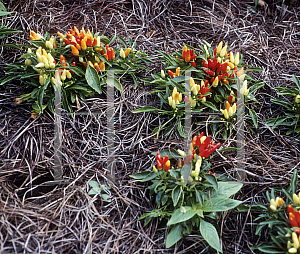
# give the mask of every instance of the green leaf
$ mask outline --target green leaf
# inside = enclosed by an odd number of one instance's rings
[[[99,188],[99,185],[97,181],[89,181],[88,183],[90,187],[95,188]]]
[[[300,83],[298,77],[294,75],[292,75],[292,77],[294,81],[298,88],[299,90],[300,88]]]
[[[117,37],[120,41],[124,47],[126,50],[127,48],[127,43],[126,42],[122,37],[118,36]]]
[[[249,94],[252,94],[253,93],[265,85],[266,84],[262,82],[258,82],[260,83],[257,83],[250,87],[249,92]]]
[[[133,175],[131,175],[129,176],[135,179],[140,180],[145,178],[153,171],[144,171],[136,173]]]
[[[90,87],[94,89],[97,93],[101,94],[102,93],[100,83],[99,77],[97,71],[89,65],[87,65],[85,76],[87,82]]]
[[[20,78],[20,76],[16,75],[9,75],[11,76],[7,76],[1,80],[0,85],[4,85],[4,84],[9,82],[15,79]]]
[[[109,195],[104,193],[105,194],[101,194],[101,195],[104,200],[104,201],[109,202],[111,202],[110,196]]]
[[[295,169],[293,173],[293,175],[291,179],[290,187],[291,191],[290,194],[291,192],[291,197],[295,192],[296,194],[298,180],[298,176],[297,169]]]
[[[215,177],[216,176],[214,176],[211,174],[206,174],[206,175],[205,177],[208,182],[210,182],[215,190],[218,190],[218,183]]]
[[[146,106],[141,108],[140,108],[133,111],[133,113],[137,113],[148,112],[157,111],[161,111],[161,110],[156,108],[152,106]]]
[[[124,91],[122,89],[122,85],[121,84],[117,78],[114,78],[114,84],[115,88],[121,92]]]
[[[196,211],[191,208],[193,207],[187,206],[183,206],[177,209],[173,212],[171,217],[167,224],[167,226],[168,226],[182,222],[186,221],[192,218],[196,213]]]
[[[110,38],[108,45],[114,44],[112,43],[115,41],[117,37],[118,36],[114,35]]]
[[[166,241],[166,248],[169,248],[179,241],[182,237],[182,227],[179,223],[178,225],[174,226],[171,230],[167,236]]]
[[[201,205],[199,206],[203,206],[203,200],[201,195],[199,191],[196,189],[195,193],[196,195],[196,201]]]
[[[242,188],[243,184],[241,183],[231,181],[229,182],[223,182],[219,181],[218,184],[218,190],[212,192],[211,197],[212,197],[215,195],[219,197],[221,197],[228,198],[236,193]]]
[[[48,78],[45,82],[45,83],[39,90],[37,100],[38,98],[38,105],[40,109],[41,113],[43,113],[43,101],[45,90],[47,89],[49,82],[50,84],[50,79]]]
[[[172,198],[174,207],[176,207],[177,204],[181,196],[182,192],[182,187],[181,185],[177,185],[172,191]]]
[[[221,253],[223,253],[219,238],[219,236],[216,229],[215,228],[211,223],[207,222],[202,219],[200,219],[200,232],[203,237],[210,246]]]
[[[144,182],[149,181],[157,177],[157,174],[154,172],[150,172],[150,174],[145,178],[139,181]]]
[[[216,107],[212,102],[206,101],[207,102],[202,102],[204,105],[214,110],[215,111],[219,111]]]
[[[237,206],[243,202],[227,198],[217,196],[217,197],[210,198],[210,199],[205,201],[202,207],[199,208],[205,212],[213,212],[226,211],[236,207]]]
[[[184,130],[181,122],[179,119],[177,127],[179,133],[181,137],[185,137]]]
[[[254,110],[249,108],[249,113],[251,117],[255,127],[258,128],[258,119],[255,111]]]
[[[137,79],[135,75],[134,74],[130,74],[134,82],[134,89],[136,89],[138,85]]]
[[[88,195],[95,195],[100,191],[95,190],[97,189],[92,188],[88,193]]]

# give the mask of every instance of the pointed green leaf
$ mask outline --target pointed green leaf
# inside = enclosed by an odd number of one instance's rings
[[[251,117],[255,127],[258,128],[258,119],[255,111],[249,108],[249,113]]]
[[[203,237],[210,246],[221,253],[223,253],[219,238],[219,236],[216,229],[215,228],[212,224],[201,219],[200,220],[200,232]]]
[[[168,226],[179,223],[185,221],[186,221],[193,217],[196,213],[196,211],[191,208],[193,207],[187,206],[183,206],[177,209],[173,212],[171,217],[167,224],[167,226]]]
[[[300,88],[300,83],[298,77],[294,75],[292,75],[292,77],[294,81],[298,88],[299,90]]]
[[[114,78],[114,84],[115,88],[121,92],[123,91],[122,88],[122,86],[118,79]]]
[[[181,196],[182,192],[182,186],[178,185],[172,190],[172,198],[174,207],[176,207],[177,204]]]
[[[101,94],[102,93],[100,83],[99,77],[97,71],[89,65],[87,65],[85,76],[87,82],[90,87],[94,89],[97,93]]]
[[[99,185],[97,181],[89,181],[88,183],[90,187],[95,188],[99,188]]]
[[[166,241],[166,248],[169,248],[179,241],[182,237],[182,227],[179,223],[178,225],[174,226],[171,230],[167,236]]]
[[[243,185],[242,183],[234,182],[223,182],[219,181],[218,184],[218,190],[212,192],[211,197],[216,196],[228,198],[236,193],[241,189]]]
[[[201,208],[204,212],[216,212],[229,210],[236,207],[237,206],[243,202],[227,198],[219,197],[218,196],[216,197],[211,198],[208,200],[206,200]]]
[[[206,101],[208,102],[202,102],[204,105],[214,110],[215,111],[219,111],[216,107],[212,102]]]
[[[216,176],[214,176],[211,174],[206,174],[206,175],[205,177],[208,182],[210,182],[215,190],[218,190],[218,183],[215,177]]]

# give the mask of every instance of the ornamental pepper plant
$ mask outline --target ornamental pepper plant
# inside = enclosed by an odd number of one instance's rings
[[[270,127],[274,128],[278,127],[285,131],[286,135],[292,135],[298,139],[300,139],[300,123],[299,119],[300,115],[300,83],[298,77],[294,75],[292,75],[293,80],[296,85],[296,88],[280,87],[275,88],[278,92],[279,98],[271,100],[273,103],[284,107],[284,115],[276,118],[271,118],[267,119],[267,123]]]
[[[296,194],[298,179],[298,173],[295,168],[289,188],[285,189],[271,189],[271,192],[267,191],[266,193],[267,201],[267,205],[255,204],[251,208],[253,212],[258,212],[259,214],[255,221],[259,221],[258,225],[257,225],[255,234],[260,236],[263,230],[269,237],[269,241],[260,243],[251,249],[257,249],[263,253],[300,253],[300,193]]]
[[[241,183],[224,181],[218,179],[217,174],[210,171],[211,164],[209,162],[210,155],[221,145],[210,140],[210,136],[206,136],[202,133],[194,137],[187,154],[181,150],[170,152],[166,150],[156,153],[156,162],[153,166],[153,170],[140,172],[133,175],[131,177],[142,183],[148,183],[148,189],[151,196],[155,199],[156,208],[149,212],[143,214],[139,219],[144,219],[145,227],[152,219],[157,218],[168,226],[169,230],[166,240],[166,248],[172,247],[175,244],[185,235],[191,234],[193,230],[199,233],[210,246],[217,251],[222,252],[219,236],[214,224],[216,224],[216,212],[226,211],[235,207],[242,202],[229,198],[234,194],[239,191],[242,185]]]
[[[145,83],[153,86],[152,93],[157,94],[160,99],[160,106],[146,106],[134,111],[136,113],[142,112],[157,111],[161,114],[169,115],[170,119],[160,127],[153,131],[158,134],[161,129],[165,127],[164,135],[172,132],[175,121],[180,136],[183,136],[183,119],[185,115],[185,103],[190,102],[191,104],[193,119],[196,124],[203,124],[201,115],[207,114],[216,116],[213,122],[210,126],[213,133],[222,131],[224,139],[228,136],[226,132],[231,131],[231,123],[235,120],[237,95],[238,93],[245,97],[245,102],[257,102],[253,94],[264,85],[261,81],[256,81],[250,76],[246,74],[252,71],[257,71],[261,68],[249,68],[246,70],[243,64],[243,57],[239,53],[227,52],[228,45],[221,42],[214,50],[206,41],[203,46],[200,46],[200,52],[198,52],[190,46],[184,45],[182,50],[177,51],[170,55],[160,51],[160,58],[165,66],[165,70],[161,70],[161,73],[152,75],[152,79],[144,79]],[[255,127],[257,127],[257,117],[255,111],[246,105],[247,109]],[[185,80],[185,71],[191,71],[191,76],[189,80]],[[186,83],[189,86],[190,94],[185,94]],[[237,85],[237,80],[242,85],[238,88]]]
[[[33,102],[33,110],[37,113],[42,113],[44,109],[48,107],[54,113],[54,84],[53,79],[57,70],[60,74],[60,78],[62,83],[62,107],[69,112],[73,112],[72,105],[80,98],[84,100],[86,97],[96,93],[101,95],[103,86],[107,81],[106,70],[114,70],[114,85],[120,91],[122,91],[121,81],[129,77],[131,81],[137,87],[137,75],[140,69],[144,71],[146,63],[150,62],[145,53],[136,50],[136,44],[129,38],[127,43],[122,37],[113,36],[110,40],[106,37],[82,28],[81,31],[75,26],[65,34],[58,31],[56,35],[51,35],[47,33],[43,36],[33,31],[30,32],[30,39],[27,52],[20,57],[20,62],[6,65],[6,77],[0,82],[0,86],[15,79],[17,79],[26,86],[28,93],[15,100],[19,103],[23,101]],[[120,44],[115,47],[112,46],[117,38]]]

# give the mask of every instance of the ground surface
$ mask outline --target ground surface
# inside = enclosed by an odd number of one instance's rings
[[[195,234],[186,238],[170,250],[164,248],[166,230],[155,221],[144,228],[142,222],[138,220],[142,213],[153,208],[153,204],[144,190],[131,181],[129,175],[142,170],[150,169],[153,162],[152,152],[168,147],[176,147],[183,142],[180,138],[165,140],[151,138],[151,132],[163,119],[155,113],[133,114],[131,110],[153,103],[153,97],[147,95],[150,88],[141,85],[135,91],[130,84],[124,85],[124,92],[116,99],[116,184],[105,181],[105,130],[105,100],[101,98],[87,100],[85,110],[97,110],[100,114],[72,118],[65,116],[63,120],[64,146],[63,151],[65,186],[43,186],[42,183],[52,179],[50,172],[53,168],[53,141],[54,133],[53,116],[47,112],[34,120],[30,120],[30,105],[14,105],[13,98],[22,94],[23,88],[16,83],[0,88],[0,253],[208,253],[200,237]],[[9,42],[26,43],[31,29],[40,32],[65,32],[74,25],[92,29],[109,37],[115,34],[136,39],[138,46],[150,55],[155,54],[155,50],[162,50],[170,53],[181,48],[184,43],[197,47],[203,39],[216,46],[220,40],[228,41],[229,49],[243,53],[246,64],[262,67],[264,71],[254,75],[266,83],[256,96],[259,101],[258,112],[260,130],[255,134],[246,129],[246,175],[245,186],[235,198],[250,204],[263,201],[263,192],[270,186],[287,185],[294,168],[299,167],[300,161],[299,147],[293,138],[282,135],[278,129],[272,130],[266,126],[265,121],[268,117],[282,114],[282,108],[272,105],[269,99],[278,97],[272,88],[280,85],[293,86],[291,74],[300,75],[300,10],[299,6],[270,2],[256,10],[252,1],[205,1],[90,1],[22,0],[17,1],[4,1],[9,11],[16,11],[5,21],[8,26],[22,30],[24,34],[9,37]],[[219,223],[224,253],[251,253],[249,248],[261,240],[266,240],[267,236],[254,236],[255,224],[253,220],[257,214],[250,212],[241,213],[232,211],[220,215]],[[105,203],[98,197],[91,198],[87,193],[89,180],[104,182],[112,187],[112,203]],[[217,157],[214,167],[226,174],[230,174],[237,162],[233,154]],[[13,62],[21,52],[6,48],[1,51],[1,71],[5,62]],[[156,58],[156,64],[150,67],[151,71],[160,70],[161,65]],[[231,140],[218,140],[226,146]]]

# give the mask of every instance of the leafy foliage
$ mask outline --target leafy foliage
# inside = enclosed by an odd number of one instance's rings
[[[101,187],[98,182],[94,181],[89,181],[89,183],[88,183],[91,188],[88,193],[90,195],[95,195],[99,193],[103,199],[103,200],[107,202],[111,202],[110,193],[109,188],[110,190],[110,187],[105,185],[101,185]]]
[[[55,85],[58,79],[61,83],[62,104],[62,108],[71,113],[73,112],[72,105],[80,98],[84,100],[87,96],[91,96],[95,94],[102,94],[102,87],[107,84],[107,71],[113,70],[114,76],[114,85],[117,90],[122,91],[122,81],[128,79],[137,87],[137,76],[139,72],[145,70],[145,64],[151,62],[146,54],[136,50],[136,45],[129,37],[127,42],[121,37],[114,36],[110,40],[106,37],[98,33],[92,34],[88,29],[87,33],[83,28],[80,32],[75,26],[73,32],[72,28],[66,35],[58,32],[58,36],[51,36],[47,33],[43,36],[33,31],[30,32],[30,44],[26,53],[20,57],[20,62],[6,65],[6,75],[1,81],[0,86],[17,79],[27,87],[28,93],[21,96],[21,100],[35,103],[33,106],[33,112],[42,113],[45,108],[49,108],[51,112],[55,112],[53,107],[55,94]],[[115,49],[110,48],[117,38],[120,43]],[[122,46],[129,47],[124,51]],[[58,71],[60,77],[56,76]]]
[[[266,121],[269,126],[273,128],[278,127],[282,128],[286,133],[287,136],[292,134],[299,139],[300,137],[300,126],[299,122],[300,112],[300,84],[299,80],[297,76],[293,75],[292,77],[296,85],[296,88],[278,87],[274,88],[278,91],[279,99],[272,99],[271,101],[275,104],[282,106],[285,110],[284,112],[284,116],[279,116],[276,118],[270,118]],[[292,97],[293,101],[288,100]]]
[[[287,189],[282,188],[276,190],[272,188],[266,194],[268,205],[256,204],[252,205],[251,210],[260,214],[254,221],[260,221],[257,226],[255,234],[260,236],[265,229],[270,238],[269,242],[262,242],[252,248],[253,249],[257,249],[263,253],[300,253],[299,244],[299,240],[300,228],[292,224],[290,212],[295,214],[299,214],[299,200],[295,193],[297,188],[298,178],[298,172],[295,168],[290,185]],[[283,198],[276,197],[276,194],[282,197],[285,196],[286,202],[284,202]]]
[[[161,102],[155,107],[146,106],[142,108],[135,110],[135,113],[154,111],[171,116],[170,120],[154,130],[153,134],[158,133],[165,127],[164,135],[171,135],[174,130],[173,125],[177,126],[178,133],[183,137],[183,120],[185,116],[185,104],[190,101],[191,105],[193,118],[201,126],[209,114],[212,119],[210,126],[212,132],[222,133],[225,139],[231,132],[231,124],[235,119],[236,107],[235,103],[239,93],[245,97],[245,102],[252,101],[257,102],[253,94],[265,84],[260,81],[257,81],[247,74],[252,71],[260,71],[260,68],[250,68],[244,72],[243,57],[238,52],[234,58],[233,52],[227,53],[227,44],[223,46],[222,41],[217,48],[213,50],[210,44],[204,41],[204,45],[199,47],[203,54],[198,53],[194,48],[186,46],[181,50],[174,52],[171,56],[163,52],[159,52],[159,57],[165,66],[165,72],[163,69],[160,74],[152,74],[152,79],[144,79],[146,84],[153,86],[152,93],[157,94]],[[248,107],[245,108],[249,111],[249,117],[253,122],[255,128],[258,128],[257,118],[255,110]],[[191,79],[187,76],[190,71]],[[252,85],[248,88],[250,81]]]
[[[130,176],[140,182],[150,182],[147,188],[150,192],[151,196],[155,197],[157,208],[144,214],[139,218],[144,220],[145,227],[154,217],[160,220],[167,219],[167,225],[171,228],[166,240],[166,248],[171,247],[181,239],[186,234],[191,234],[193,229],[198,229],[202,236],[211,247],[222,253],[222,250],[218,234],[213,222],[216,217],[216,212],[225,211],[234,208],[242,202],[229,198],[241,189],[242,183],[223,181],[219,181],[215,174],[211,174],[210,170],[210,164],[206,159],[200,158],[195,154],[190,162],[187,162],[188,156],[186,158],[186,163],[182,166],[179,159],[177,168],[168,169],[164,168],[158,171],[154,165],[153,171],[143,171]],[[165,150],[160,153],[164,155],[163,161],[167,160],[169,155],[176,159],[180,156],[173,151],[169,152]],[[185,171],[190,172],[186,180],[184,176]]]

